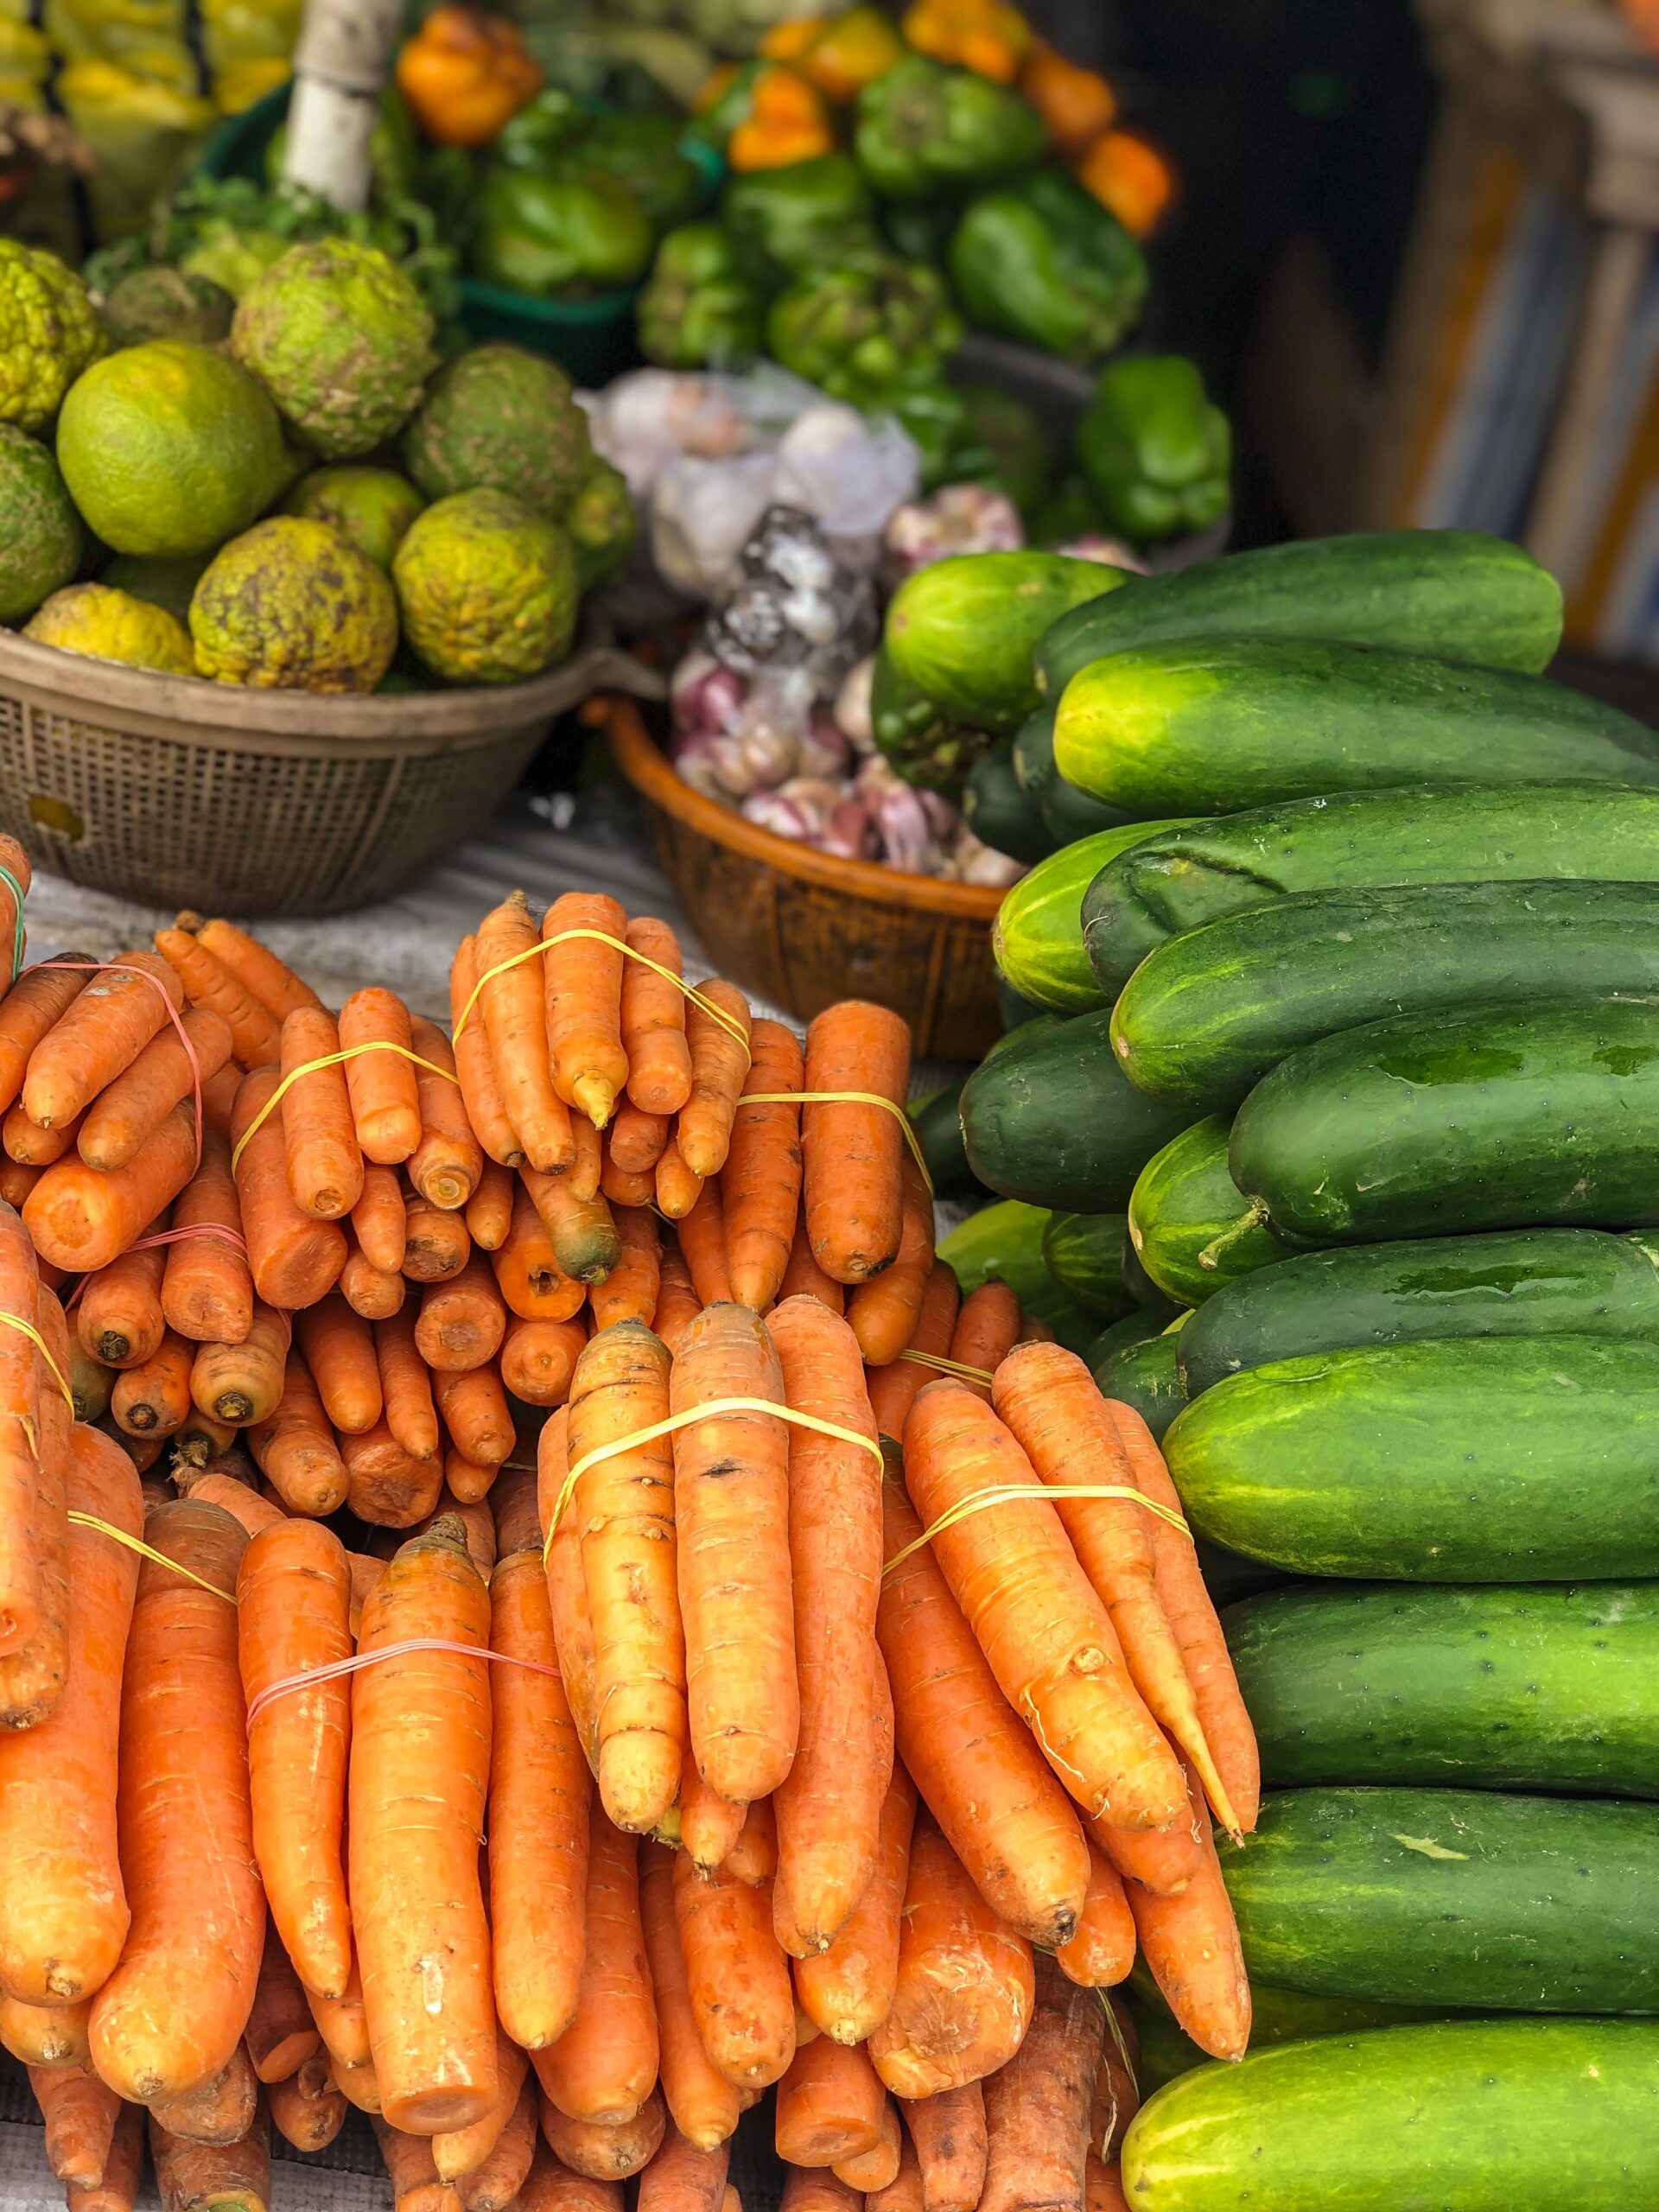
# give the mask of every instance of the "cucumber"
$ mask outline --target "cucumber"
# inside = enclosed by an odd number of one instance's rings
[[[1131,1240],[1126,1234],[1122,1266],[1123,1281],[1139,1306],[1142,1307],[1163,1327],[1187,1309],[1172,1299],[1148,1276]]]
[[[993,1276],[1005,1281],[1016,1295],[1023,1310],[1045,1320],[1067,1348],[1082,1352],[1095,1327],[1090,1317],[1075,1306],[1049,1273],[1043,1260],[1043,1236],[1049,1218],[1046,1211],[1014,1201],[1002,1201],[982,1209],[947,1235],[938,1245],[938,1255],[953,1267],[964,1297]]]
[[[1151,1097],[1197,1114],[1231,1111],[1256,1082],[1300,1045],[1391,1015],[1599,992],[1659,991],[1659,886],[1621,882],[1527,880],[1304,893],[1206,924],[1154,950],[1126,983],[1112,1013],[1112,1043],[1128,1077]]]
[[[1160,1441],[1185,1403],[1175,1354],[1175,1338],[1166,1330],[1155,1335],[1123,1344],[1096,1363],[1092,1370],[1096,1384],[1104,1397],[1128,1404],[1139,1413],[1156,1441]]]
[[[1035,645],[1052,622],[1072,607],[1121,587],[1123,572],[1059,554],[1027,550],[955,556],[931,563],[904,581],[888,607],[883,642],[896,674],[950,715],[976,727],[1011,730],[1040,703],[1031,661]]]
[[[1659,1949],[1650,1939],[1659,1918],[1659,1812],[1648,1805],[1465,1790],[1376,1787],[1294,1789],[1264,1798],[1256,1830],[1221,1862],[1249,1974],[1319,1995],[1521,2012],[1637,2013],[1659,2011]]]
[[[1040,861],[1053,851],[1055,840],[1045,825],[1039,808],[1020,786],[1006,750],[985,755],[969,772],[963,790],[962,809],[967,825],[983,845],[1028,866]]]
[[[1039,686],[1056,698],[1074,674],[1096,659],[1126,649],[1202,636],[1323,639],[1535,673],[1548,666],[1560,642],[1562,620],[1561,594],[1553,576],[1519,547],[1481,532],[1421,530],[1356,534],[1281,544],[1233,555],[1169,575],[1131,579],[1121,594],[1062,616],[1043,637],[1035,654]]]
[[[1042,1255],[1048,1271],[1071,1302],[1099,1323],[1118,1320],[1140,1309],[1123,1279],[1122,1261],[1127,1237],[1127,1218],[1120,1212],[1101,1214],[1052,1213],[1042,1236]]]
[[[1160,832],[1110,861],[1086,893],[1082,913],[1085,949],[1103,992],[1114,1000],[1141,960],[1166,938],[1300,891],[1483,880],[1595,879],[1659,883],[1659,792],[1547,782],[1534,786],[1409,787],[1383,791],[1351,791],[1263,808]]]
[[[1124,813],[1081,791],[1060,777],[1054,766],[1053,745],[1054,709],[1046,704],[1027,717],[1014,736],[1010,760],[1021,789],[1038,810],[1045,826],[1056,843],[1068,843],[1104,830],[1124,825]]]
[[[1281,1233],[1299,1243],[1324,1244],[1535,1224],[1645,1226],[1659,1223],[1659,1178],[1653,1170],[1659,1135],[1659,997],[1592,998],[1396,1017],[1319,1041],[1295,1051],[1252,1090],[1234,1120],[1228,1163],[1236,1185]]]
[[[1384,788],[1414,781],[1531,783],[1552,777],[1628,785],[1659,785],[1659,734],[1616,709],[1535,676],[1450,664],[1362,646],[1300,641],[1214,639],[1117,652],[1078,672],[1066,687],[1058,708],[1054,743],[1057,770],[1081,789],[1132,816],[1220,813],[1345,790]]]
[[[958,1081],[911,1103],[907,1109],[912,1127],[916,1131],[937,1198],[988,1198],[993,1195],[979,1184],[968,1167],[961,1135],[959,1104],[963,1083]]]
[[[1624,1237],[1592,1230],[1542,1229],[1387,1243],[1296,1255],[1274,1262],[1219,1292],[1196,1312],[1180,1339],[1180,1363],[1186,1391],[1193,1398],[1229,1376],[1272,1362],[1324,1351],[1431,1338],[1522,1337],[1563,1333],[1659,1339],[1659,1250],[1638,1236]]]
[[[1167,2084],[1137,2114],[1122,2146],[1122,2195],[1138,2212],[1592,2212],[1659,2200],[1659,2024],[1624,2018],[1429,2021],[1277,2045],[1230,2066],[1209,2065]]]
[[[1049,1020],[1052,1018],[1048,1010],[1027,1000],[1002,978],[999,977],[996,985],[996,1003],[999,1016],[1005,1025],[1003,1036],[997,1043],[1006,1042],[1007,1038],[1031,1026],[1038,1020]]]
[[[1298,1586],[1230,1606],[1224,1621],[1230,1649],[1261,1749],[1264,1777],[1273,1787],[1340,1783],[1465,1785],[1659,1798],[1659,1588],[1649,1583],[1564,1586]]]
[[[1119,1351],[1162,1335],[1168,1325],[1168,1320],[1153,1311],[1139,1307],[1104,1327],[1091,1339],[1084,1356],[1092,1370],[1097,1371],[1102,1365]]]
[[[1146,824],[1098,830],[1039,861],[1029,874],[1011,887],[1001,904],[993,926],[992,951],[999,972],[1025,999],[1067,1015],[1098,1009],[1108,1003],[1090,968],[1082,938],[1081,909],[1083,896],[1099,871],[1121,851],[1150,833]]]
[[[1252,2052],[1285,2042],[1447,2016],[1447,2009],[1316,1996],[1299,1990],[1278,1987],[1252,1977],[1249,2047]],[[1205,2053],[1180,2031],[1143,1961],[1139,1959],[1119,1993],[1128,2009],[1141,2044],[1136,2076],[1143,2098],[1178,2075],[1209,2063]]]
[[[1187,1121],[1145,1098],[1120,1072],[1110,1047],[1108,1013],[1103,1010],[1070,1020],[1035,1023],[1001,1045],[969,1078],[962,1093],[961,1118],[968,1165],[979,1180],[1004,1196],[1065,1211],[1095,1212],[1122,1208],[1141,1167]]]
[[[1181,1131],[1147,1163],[1135,1183],[1128,1202],[1129,1241],[1150,1281],[1181,1306],[1197,1306],[1230,1282],[1281,1256],[1285,1248],[1271,1226],[1258,1219],[1228,1171],[1229,1123],[1213,1116]]]
[[[1659,1344],[1558,1335],[1535,1338],[1438,1339],[1319,1354],[1268,1363],[1217,1383],[1185,1408],[1164,1441],[1172,1475],[1198,1532],[1242,1554],[1306,1574],[1445,1582],[1518,1582],[1659,1575]]]

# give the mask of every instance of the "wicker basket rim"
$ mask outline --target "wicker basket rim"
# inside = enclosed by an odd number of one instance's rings
[[[836,856],[780,836],[697,791],[679,777],[651,734],[633,699],[620,697],[611,700],[607,721],[613,755],[623,775],[644,798],[710,841],[785,874],[892,908],[990,921],[1006,894],[1001,888],[908,874],[875,862]]]

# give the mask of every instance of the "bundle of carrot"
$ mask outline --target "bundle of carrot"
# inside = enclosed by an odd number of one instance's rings
[[[933,1249],[932,1198],[905,1118],[911,1042],[901,1019],[859,1001],[829,1007],[799,1041],[720,981],[687,988],[672,931],[598,896],[567,894],[537,924],[516,895],[458,948],[448,1035],[372,987],[333,1014],[265,948],[227,923],[184,917],[147,952],[27,968],[0,1001],[0,1108],[5,1109],[0,1280],[0,2041],[31,2066],[71,2204],[125,2212],[147,2129],[166,2207],[266,2200],[266,2124],[302,2148],[327,2143],[353,2105],[373,2115],[401,2209],[609,2212],[635,2173],[645,2212],[722,2211],[730,2134],[770,2086],[792,2212],[837,2211],[861,2193],[887,2212],[1113,2205],[1113,2149],[1135,2102],[1124,2020],[1105,1995],[1141,1953],[1185,2031],[1219,2057],[1243,2051],[1249,1998],[1211,1829],[1254,1824],[1255,1747],[1167,1472],[1149,1433],[994,1281],[964,1300]]]

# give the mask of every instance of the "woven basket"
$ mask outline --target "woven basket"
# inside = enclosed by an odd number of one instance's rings
[[[623,653],[600,645],[524,684],[429,694],[341,696],[246,689],[156,674],[67,652],[0,631],[0,823],[24,836],[37,863],[87,887],[160,906],[183,906],[241,915],[329,914],[391,896],[480,827],[530,761],[553,718],[601,688],[658,693],[661,681]]]
[[[976,1060],[1001,1033],[990,949],[990,926],[1003,894],[999,889],[907,874],[870,862],[837,858],[780,837],[691,789],[673,770],[632,700],[614,699],[606,718],[614,760],[644,804],[658,855],[702,942],[722,974],[797,1016],[807,1020],[836,1000],[858,996],[903,1013],[912,1025],[918,1056]]]

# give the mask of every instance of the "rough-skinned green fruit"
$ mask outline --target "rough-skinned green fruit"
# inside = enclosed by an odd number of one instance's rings
[[[1126,848],[1151,832],[1148,824],[1097,830],[1040,861],[1005,896],[993,926],[992,950],[1000,972],[1027,999],[1066,1014],[1095,1011],[1108,1002],[1091,973],[1083,942],[1081,916],[1082,897],[1098,871]]]
[[[1227,1285],[1284,1255],[1284,1245],[1238,1190],[1228,1170],[1229,1125],[1223,1117],[1211,1116],[1184,1129],[1147,1163],[1135,1181],[1128,1203],[1130,1241],[1150,1281],[1179,1305],[1197,1307]]]
[[[884,642],[899,673],[939,706],[970,726],[1011,730],[1039,703],[1032,670],[1032,652],[1051,622],[1071,607],[1119,587],[1123,572],[1061,555],[1029,550],[963,556],[934,563],[906,579],[889,606]]]

